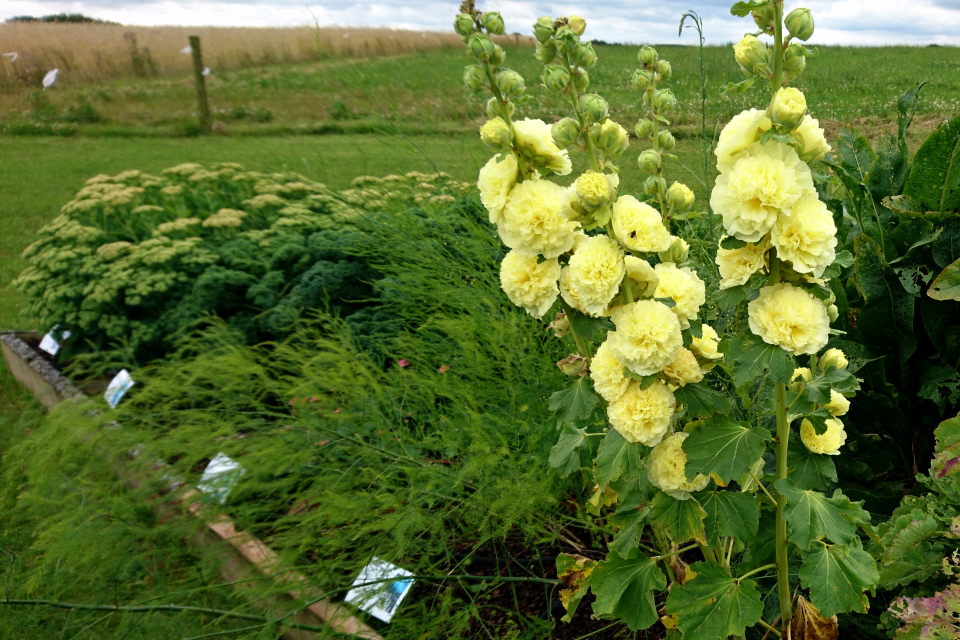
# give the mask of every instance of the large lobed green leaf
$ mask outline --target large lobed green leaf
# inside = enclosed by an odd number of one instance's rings
[[[601,488],[625,475],[629,476],[638,472],[641,466],[640,445],[627,441],[616,429],[611,429],[601,442],[595,460],[595,478],[597,483]]]
[[[587,442],[586,428],[580,429],[569,423],[564,423],[558,442],[551,448],[548,461],[551,467],[556,468],[560,477],[565,477],[581,469],[580,450]]]
[[[817,491],[800,489],[791,479],[785,478],[774,483],[775,489],[787,498],[787,505],[783,513],[789,527],[789,540],[803,550],[809,549],[811,544],[824,538],[840,544],[850,543],[856,538],[857,524],[869,522],[869,514],[863,510],[860,504],[853,503],[837,490],[831,498]]]
[[[903,288],[896,274],[886,262],[877,243],[869,237],[861,236],[855,239],[856,287],[866,301],[858,316],[857,327],[868,343],[878,348],[895,347],[902,364],[917,350],[918,343],[913,326],[915,297]]]
[[[679,544],[691,539],[700,544],[706,544],[704,521],[707,514],[695,498],[678,500],[660,491],[654,498],[652,508],[652,517],[659,525],[663,526],[672,541]]]
[[[621,618],[631,630],[647,629],[659,619],[654,599],[655,592],[664,590],[666,586],[666,579],[654,560],[641,555],[639,550],[633,548],[626,559],[615,553],[610,553],[605,560],[595,567],[586,582],[594,592],[596,599],[593,605],[593,612],[598,617],[612,617]]]
[[[685,385],[677,389],[674,393],[677,403],[683,405],[686,409],[686,415],[691,418],[706,418],[716,413],[725,414],[729,412],[729,401],[724,395],[710,388],[703,383]]]
[[[875,588],[880,580],[874,560],[862,547],[858,538],[854,538],[849,545],[831,545],[820,542],[814,544],[812,549],[802,553],[802,565],[799,571],[799,576],[802,586],[810,590],[811,600],[823,617],[828,618],[838,613],[851,612],[865,613],[869,604],[865,591]]]
[[[732,379],[736,387],[741,387],[763,377],[764,373],[769,371],[771,380],[776,383],[788,383],[795,367],[795,363],[791,355],[779,347],[765,343],[761,338],[750,333],[746,333],[738,336],[731,341],[728,351],[728,355],[733,365]]]
[[[747,472],[766,449],[766,443],[772,439],[768,431],[759,427],[753,427],[746,423],[734,421],[725,417],[719,417],[695,429],[682,443],[682,448],[687,457],[685,472],[687,480],[692,480],[698,473],[703,475],[716,474],[722,482],[729,482],[739,478]]]
[[[904,189],[904,194],[916,199],[929,211],[941,212],[956,211],[960,205],[960,115],[937,129],[923,144],[915,155],[911,171]]]
[[[674,583],[666,602],[666,613],[678,615],[678,628],[682,632],[684,640],[716,640],[735,635],[742,635],[747,627],[751,627],[759,621],[763,612],[763,606],[754,581],[733,579],[719,564],[709,562],[696,562],[690,568],[698,575],[683,586]]]
[[[707,514],[704,520],[705,535],[708,541],[716,540],[721,536],[732,536],[746,544],[751,543],[756,536],[759,526],[760,511],[756,496],[752,494],[726,490],[717,490],[695,494],[696,499]]]
[[[588,418],[600,400],[594,391],[591,382],[586,375],[578,378],[569,388],[553,393],[549,400],[549,410],[558,414],[558,422],[574,422]]]

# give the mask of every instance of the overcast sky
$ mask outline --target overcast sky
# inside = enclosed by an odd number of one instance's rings
[[[377,1],[325,0],[274,0],[270,2],[251,0],[176,1],[172,0],[88,0],[80,1],[38,0],[0,0],[0,19],[22,14],[38,16],[53,13],[77,13],[127,24],[152,25],[292,26],[313,23],[314,17],[323,25],[389,27],[420,30],[450,30],[459,0],[381,0]],[[501,10],[509,32],[529,33],[532,22],[540,15],[581,14],[589,23],[586,37],[617,42],[692,42],[693,33],[678,38],[677,28],[681,14],[690,7],[703,16],[706,36],[711,44],[735,41],[752,26],[752,21],[729,15],[730,0],[580,0],[576,2],[552,2],[504,0],[492,4],[479,0],[480,9],[490,6]],[[875,45],[886,44],[960,44],[960,0],[806,0],[804,5],[787,0],[786,10],[805,5],[813,11],[817,27],[811,43]]]

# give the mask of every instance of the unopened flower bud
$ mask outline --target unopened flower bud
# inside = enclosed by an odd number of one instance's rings
[[[494,54],[494,49],[496,46],[489,37],[484,34],[474,33],[469,38],[467,45],[468,49],[473,56],[482,61],[490,61]]]
[[[797,89],[792,87],[778,89],[771,108],[772,121],[790,130],[794,129],[800,122],[806,113],[807,107],[803,93]]]
[[[494,44],[494,49],[493,53],[490,58],[490,62],[492,66],[496,67],[502,65],[505,59],[505,53],[503,49],[498,45]]]
[[[591,68],[597,63],[597,57],[594,49],[591,43],[582,43],[578,49],[576,58],[577,64],[585,68]]]
[[[579,67],[574,70],[573,81],[575,87],[578,93],[583,93],[589,85],[589,75],[586,69],[585,69]]]
[[[525,83],[521,75],[515,71],[508,69],[503,69],[497,76],[497,83],[498,87],[504,96],[511,97],[516,97],[522,95],[525,90]]]
[[[671,65],[668,61],[664,60],[658,60],[655,67],[656,73],[660,80],[669,80],[672,75],[672,69]]]
[[[686,261],[689,250],[689,245],[681,238],[673,236],[671,240],[670,248],[666,251],[658,253],[659,260],[664,263],[668,262],[680,264]]]
[[[599,133],[596,137],[597,145],[610,156],[616,158],[623,154],[629,146],[629,137],[627,131],[617,123],[609,119],[601,125]]]
[[[831,367],[834,367],[841,370],[845,370],[849,364],[848,360],[843,352],[839,349],[835,348],[831,348],[826,351],[820,359],[819,363],[822,370],[826,370]]]
[[[836,321],[839,316],[839,309],[835,304],[831,304],[826,307],[828,318],[831,323]]]
[[[666,192],[666,199],[668,204],[678,211],[686,211],[692,206],[695,200],[695,196],[691,190],[685,185],[679,182],[674,182]]]
[[[544,43],[554,35],[554,20],[547,16],[542,16],[534,23],[533,28],[534,34],[538,42]]]
[[[594,211],[608,205],[615,195],[614,186],[609,176],[592,170],[588,170],[578,178],[575,184],[578,198],[582,206],[588,211]]]
[[[488,99],[486,106],[486,112],[489,118],[495,118],[500,116],[500,105],[495,97]],[[515,107],[512,103],[508,102],[505,106],[507,110],[507,114],[510,118],[514,115]]]
[[[657,51],[652,47],[647,45],[643,45],[638,53],[638,61],[644,65],[652,65],[656,63],[658,59]]]
[[[568,24],[571,29],[578,35],[582,36],[585,31],[586,24],[585,20],[581,17],[577,15],[571,15],[568,19]]]
[[[640,91],[646,90],[652,83],[651,72],[641,69],[639,69],[634,72],[632,79],[632,84],[635,90]]]
[[[770,53],[767,46],[753,35],[748,34],[743,37],[734,47],[736,61],[740,66],[743,73],[748,76],[752,77],[766,74],[770,63]]]
[[[555,59],[557,55],[557,50],[555,42],[551,39],[546,41],[545,43],[537,43],[535,48],[534,57],[540,62],[545,65],[552,63]]]
[[[461,36],[466,37],[472,34],[475,29],[475,23],[471,15],[464,13],[459,13],[456,17],[454,23],[454,30]]]
[[[676,143],[673,134],[669,131],[665,130],[658,133],[658,140],[660,148],[668,151],[674,148]]]
[[[488,80],[487,76],[483,69],[478,65],[470,65],[465,67],[463,75],[463,81],[467,87],[474,91],[478,91],[484,87]]]
[[[676,99],[672,91],[668,89],[658,89],[653,100],[653,107],[657,113],[664,113],[669,111],[676,105]]]
[[[800,392],[803,388],[803,382],[810,382],[813,378],[811,371],[805,367],[796,367],[793,372],[791,378],[790,388],[795,391]]]
[[[562,26],[557,31],[554,37],[559,51],[573,54],[580,43],[578,35],[568,26]]]
[[[558,338],[562,338],[569,335],[571,327],[569,321],[564,313],[557,313],[556,319],[548,325],[548,329],[553,331],[555,336]]]
[[[774,8],[771,3],[752,11],[752,16],[757,26],[766,33],[773,35],[775,28],[775,21],[776,17]]]
[[[645,181],[643,187],[645,194],[653,197],[658,196],[661,190],[665,190],[666,186],[665,180],[660,175],[650,175]]]
[[[554,140],[560,149],[565,149],[576,143],[580,136],[580,125],[574,118],[566,117],[552,125],[551,133]]]
[[[482,13],[481,17],[481,22],[488,32],[498,35],[503,34],[505,28],[504,21],[500,13],[495,11],[490,11]]]
[[[803,46],[795,43],[790,45],[785,49],[783,65],[784,79],[787,82],[791,81],[803,72],[806,62]]]
[[[646,173],[657,173],[663,163],[660,155],[656,150],[650,149],[646,149],[639,155],[638,162],[639,168]]]
[[[814,22],[811,12],[805,8],[798,8],[791,11],[784,19],[784,23],[790,33],[793,37],[806,42],[814,33]]]
[[[497,117],[489,120],[480,128],[480,134],[482,142],[490,149],[494,151],[499,151],[511,146],[511,132],[510,128],[502,118]]]
[[[600,122],[606,118],[608,114],[609,108],[607,101],[597,94],[584,94],[579,99],[579,107],[588,120],[594,122]]]
[[[635,125],[635,132],[638,138],[642,140],[650,138],[653,130],[653,123],[651,120],[644,118]]]
[[[565,68],[559,65],[549,65],[545,67],[542,77],[543,86],[550,91],[557,93],[562,93],[569,86],[570,80],[570,74]]]
[[[569,376],[583,376],[586,372],[587,359],[581,356],[573,354],[556,363],[558,367],[565,374]]]

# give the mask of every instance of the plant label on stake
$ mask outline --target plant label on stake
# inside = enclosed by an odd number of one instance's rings
[[[115,408],[127,391],[135,385],[135,381],[133,381],[128,371],[124,369],[117,374],[109,384],[104,394],[104,397],[110,408]]]
[[[59,325],[56,325],[43,337],[39,345],[39,348],[52,356],[56,356],[61,347],[61,342],[68,340],[72,333],[68,330],[64,330],[61,335],[60,341],[57,340],[55,336],[56,331]]]
[[[215,499],[222,504],[224,504],[230,492],[245,471],[239,463],[222,453],[218,453],[209,463],[203,473],[200,482],[196,485],[199,490]]]
[[[386,623],[390,622],[398,606],[413,585],[412,573],[373,556],[370,562],[353,582],[354,588],[347,593],[345,600]],[[374,584],[364,584],[375,581],[385,581]],[[394,581],[390,578],[400,578]]]

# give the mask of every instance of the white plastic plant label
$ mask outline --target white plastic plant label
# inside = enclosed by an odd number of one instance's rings
[[[222,504],[225,502],[230,492],[245,471],[239,463],[222,453],[218,453],[208,464],[202,475],[201,479],[197,486],[199,490],[215,499]]]
[[[383,560],[373,557],[370,562],[353,582],[354,588],[347,593],[345,600],[384,622],[389,623],[400,603],[413,586],[412,573]],[[375,581],[375,584],[364,584]],[[397,580],[389,580],[393,578],[401,578]]]
[[[104,394],[104,398],[111,408],[115,408],[127,391],[135,385],[128,371],[124,369],[117,374],[109,384]]]
[[[52,328],[40,341],[39,348],[52,356],[56,356],[61,347],[60,342],[69,339],[71,332],[68,330],[63,331],[59,342],[55,336],[59,325]]]

